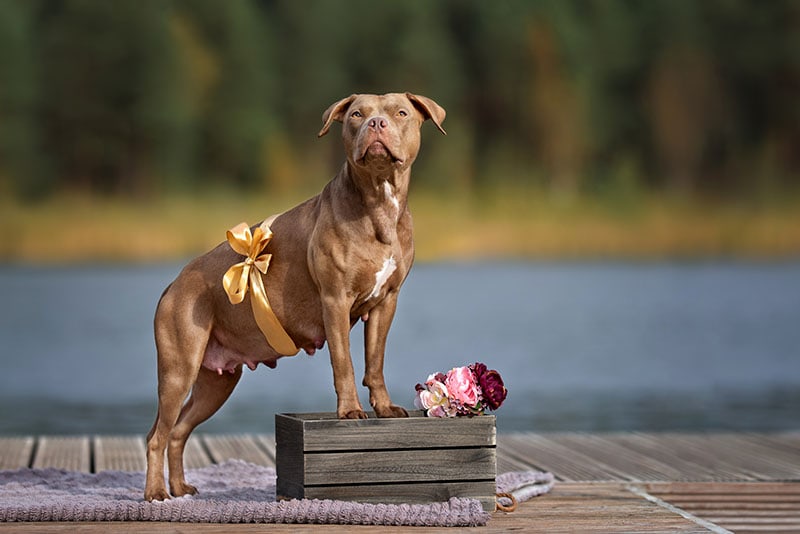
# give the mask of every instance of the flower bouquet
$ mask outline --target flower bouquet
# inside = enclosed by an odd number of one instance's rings
[[[417,384],[414,404],[419,409],[425,410],[427,417],[448,417],[482,415],[485,410],[497,410],[508,395],[500,374],[495,370],[488,370],[485,364],[477,362],[471,365],[453,368],[447,374],[439,373],[431,374],[424,384]]]

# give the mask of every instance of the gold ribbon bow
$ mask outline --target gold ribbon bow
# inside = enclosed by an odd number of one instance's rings
[[[270,346],[279,353],[287,356],[296,354],[299,350],[281,325],[269,303],[260,272],[266,274],[272,254],[261,254],[273,236],[267,219],[251,234],[249,226],[243,222],[226,232],[228,242],[233,250],[246,257],[245,261],[236,264],[229,268],[223,278],[223,286],[232,304],[242,303],[249,287],[251,293],[251,305],[256,322]]]

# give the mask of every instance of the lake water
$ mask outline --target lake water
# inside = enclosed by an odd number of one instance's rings
[[[773,263],[444,263],[415,265],[403,290],[387,348],[386,377],[394,401],[411,408],[416,384],[430,373],[481,360],[500,371],[510,392],[506,403],[497,413],[499,431],[604,430],[776,430],[800,428],[800,261]],[[1,266],[0,275],[0,434],[146,433],[155,415],[156,361],[152,330],[153,313],[162,290],[181,269],[180,264],[145,266],[53,267]],[[271,432],[275,412],[330,411],[336,407],[327,349],[310,358],[304,354],[280,360],[276,370],[247,371],[229,402],[201,430],[209,432]],[[363,373],[362,330],[358,325],[352,333],[356,373]]]

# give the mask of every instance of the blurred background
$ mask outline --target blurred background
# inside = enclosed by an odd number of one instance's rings
[[[501,371],[510,389],[509,401],[498,413],[499,430],[780,429],[800,427],[800,133],[800,2],[789,0],[422,1],[0,0],[0,361],[0,433],[144,433],[155,415],[155,358],[151,320],[159,296],[187,259],[223,241],[225,230],[242,221],[254,223],[318,192],[343,162],[338,131],[317,140],[323,110],[350,93],[408,91],[431,97],[447,109],[446,138],[425,124],[422,150],[414,168],[411,198],[418,261],[405,287],[389,345],[387,380],[396,400],[410,407],[414,385],[430,373],[479,360]],[[211,431],[269,431],[273,412],[334,409],[330,370],[324,352],[280,361],[277,371],[249,372],[227,406],[203,428]]]

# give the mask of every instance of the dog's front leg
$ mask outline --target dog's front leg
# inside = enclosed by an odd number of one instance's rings
[[[337,396],[337,416],[342,419],[363,419],[367,418],[358,398],[352,361],[350,351],[350,323],[349,312],[350,308],[345,295],[323,296],[323,319],[333,372],[334,385]]]
[[[395,313],[398,291],[391,291],[379,305],[370,310],[368,319],[365,325],[365,374],[362,384],[370,389],[370,403],[378,417],[408,417],[408,412],[402,407],[392,404],[384,379],[383,368],[387,335]]]

